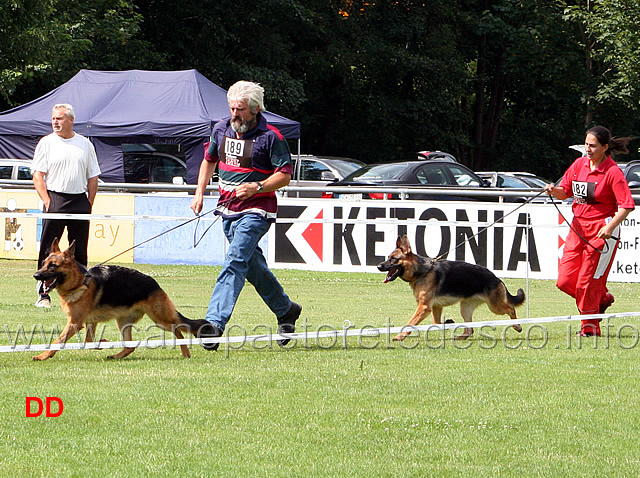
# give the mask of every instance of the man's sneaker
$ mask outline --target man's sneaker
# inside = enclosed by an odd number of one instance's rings
[[[200,339],[205,338],[214,338],[221,337],[223,332],[218,327],[203,319],[201,320],[195,321],[198,325],[196,332],[196,337]],[[202,347],[206,350],[213,351],[217,350],[219,346],[219,342],[210,342],[206,343],[201,343]]]
[[[603,313],[614,303],[615,299],[613,295],[611,293],[607,292],[603,297],[599,307],[599,313]]]
[[[45,294],[41,295],[40,295],[38,299],[34,305],[36,306],[34,307],[45,308],[49,308],[51,307],[51,303],[50,296]]]
[[[295,323],[298,319],[300,315],[302,310],[302,306],[292,301],[292,304],[288,312],[283,316],[277,319],[278,321],[278,334],[289,334],[295,332]],[[281,340],[277,340],[277,344],[281,347],[285,346],[289,343],[291,339],[283,339]]]

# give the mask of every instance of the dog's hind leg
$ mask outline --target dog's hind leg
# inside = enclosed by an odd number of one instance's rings
[[[515,309],[511,306],[508,306],[507,311],[506,313],[509,315],[512,320],[517,320],[517,317]],[[522,332],[522,328],[520,324],[515,324],[511,326],[518,332]]]
[[[442,324],[441,320],[443,309],[443,307],[434,305],[432,307],[432,323],[437,324]]]
[[[473,313],[480,303],[480,302],[473,300],[462,300],[460,304],[460,311],[463,318],[466,323],[472,322],[473,318]],[[454,337],[458,340],[462,340],[466,339],[471,336],[474,332],[473,328],[465,327],[464,331],[461,335]]]
[[[131,330],[134,325],[144,314],[142,311],[136,314],[118,318],[117,323],[123,341],[132,341],[132,334]],[[135,347],[124,347],[119,353],[106,357],[109,359],[120,359],[125,357],[131,354],[135,349]]]
[[[90,343],[95,342],[96,323],[87,323],[86,326],[86,330],[85,343]],[[108,340],[101,337],[100,342],[108,342]],[[97,350],[101,350],[103,348],[99,347],[98,346]]]
[[[182,325],[172,325],[170,329],[169,330],[174,333],[174,334],[179,341],[185,337],[180,329],[185,327]],[[180,345],[181,352],[183,357],[187,358],[191,357],[189,349],[187,345]]]
[[[492,312],[497,315],[508,315],[513,320],[517,320],[516,310],[512,304],[508,301],[508,292],[502,283],[502,286],[494,291],[487,305]],[[514,324],[512,327],[518,332],[522,332],[522,327],[518,324]],[[522,299],[520,303],[524,302],[524,294],[522,294]]]
[[[59,336],[52,344],[65,343],[83,328],[84,326],[68,322],[62,332]],[[33,357],[33,361],[43,361],[48,359],[52,357],[56,354],[56,350],[49,350],[45,351],[38,355]]]
[[[177,311],[175,306],[164,291],[158,291],[149,301],[145,308],[146,314],[154,321],[156,325],[166,331],[174,334],[179,340],[184,338],[181,328],[188,333],[193,333],[190,327],[180,319],[185,319]],[[183,344],[180,348],[183,357],[187,358],[191,357],[188,346]]]

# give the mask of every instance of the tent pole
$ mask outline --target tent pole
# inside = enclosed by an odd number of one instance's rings
[[[295,184],[297,188],[299,186],[301,167],[301,138],[298,138],[298,149],[296,165],[296,169],[294,172],[296,180]],[[298,197],[298,193],[296,193],[296,197]]]

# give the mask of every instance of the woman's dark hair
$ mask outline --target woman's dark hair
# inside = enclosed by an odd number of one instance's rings
[[[609,145],[608,152],[613,154],[617,153],[620,154],[624,154],[628,153],[627,145],[632,139],[632,137],[612,137],[610,131],[606,128],[602,126],[596,126],[588,130],[586,134],[591,134],[596,137],[596,138],[601,145]]]

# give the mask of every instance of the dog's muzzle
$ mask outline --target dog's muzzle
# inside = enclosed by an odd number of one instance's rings
[[[42,282],[42,293],[47,294],[55,288],[58,282],[58,276],[51,276],[47,274],[36,272],[33,277],[37,280]]]
[[[384,262],[377,265],[378,269],[382,272],[388,272],[385,278],[384,283],[391,282],[404,273],[404,268],[400,265],[393,265],[386,263],[388,262]]]

